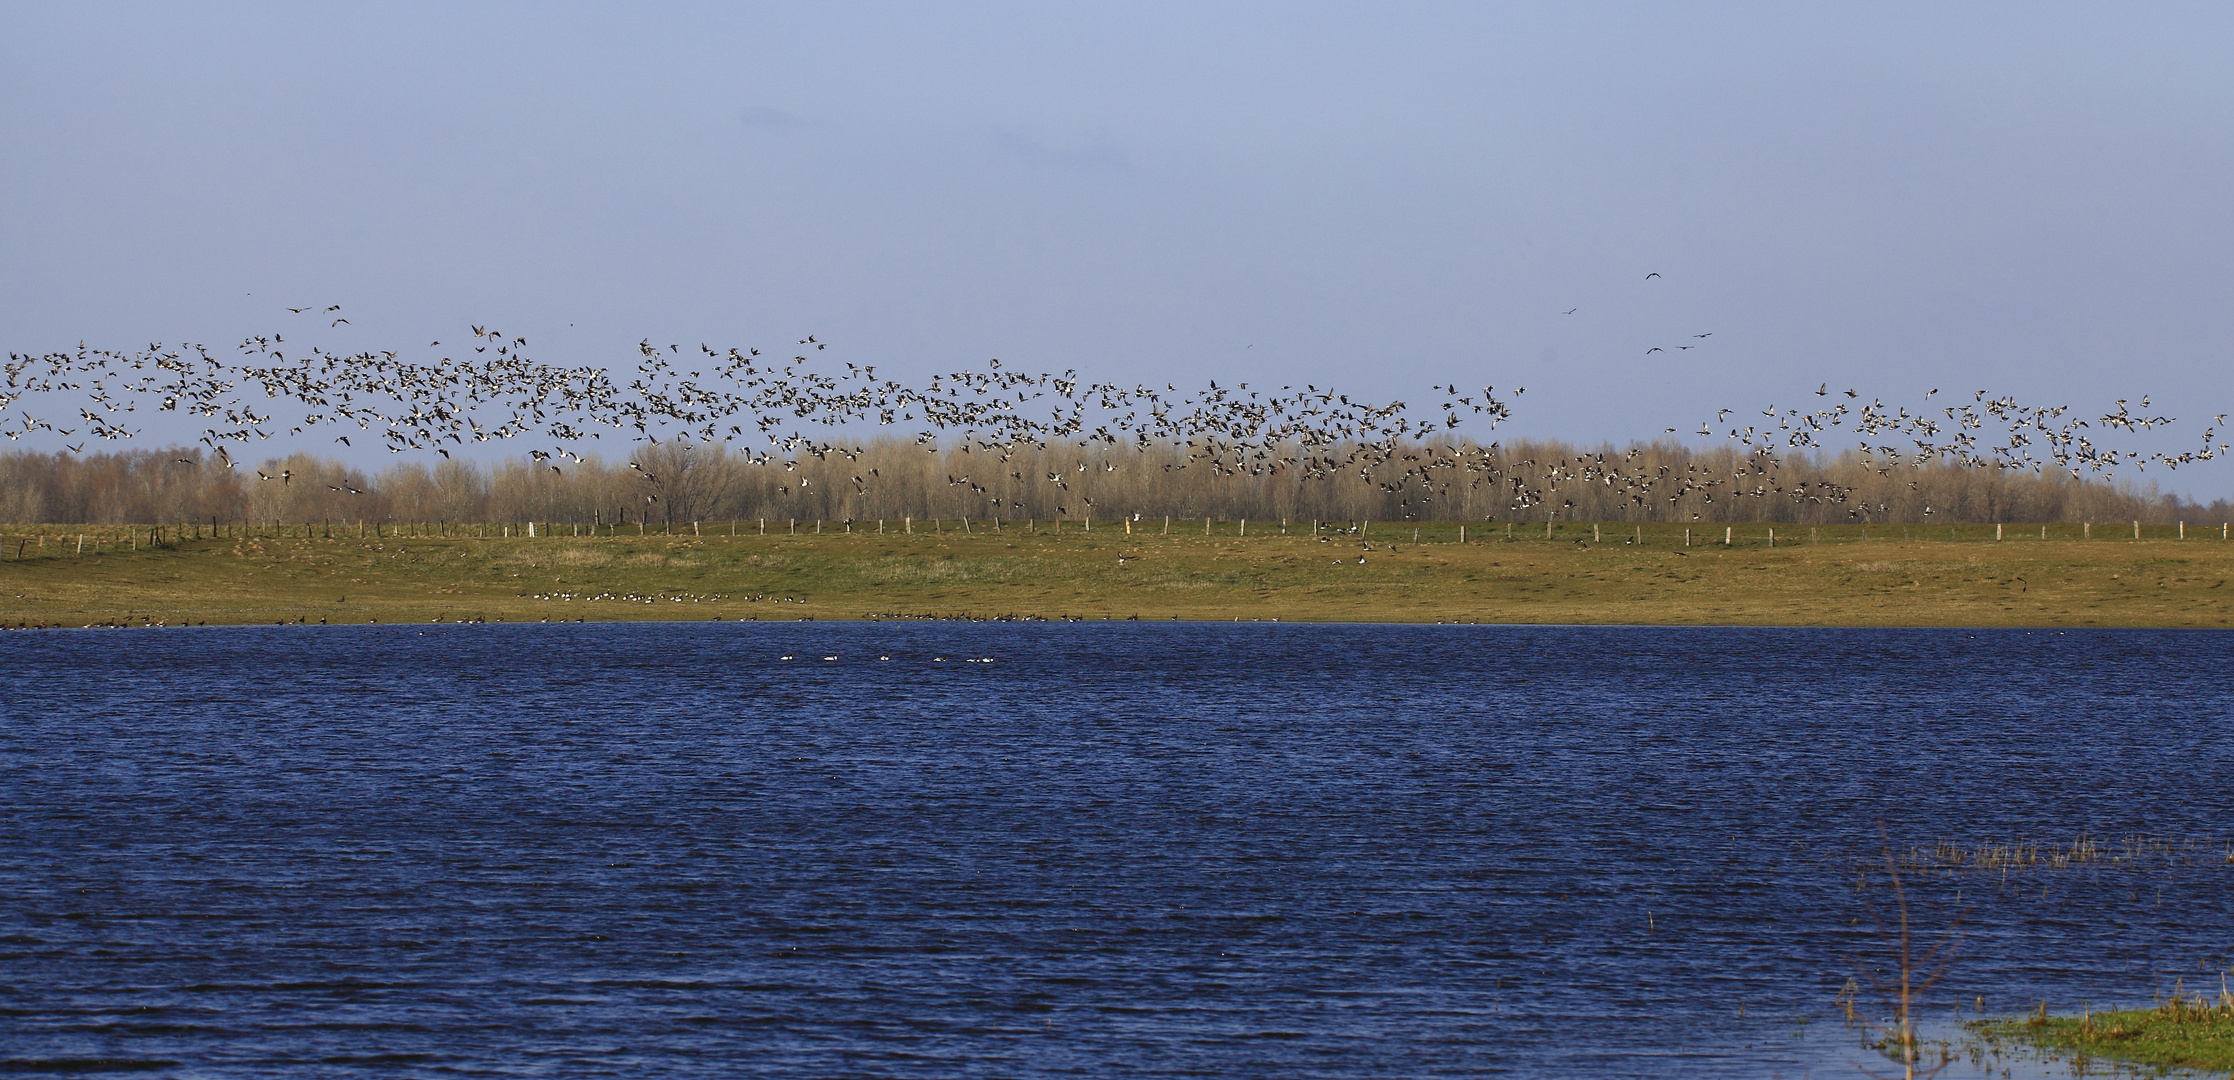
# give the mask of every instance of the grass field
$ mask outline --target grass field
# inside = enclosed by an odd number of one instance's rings
[[[1127,531],[1121,524],[957,527],[955,522],[842,526],[724,523],[637,534],[573,535],[573,527],[466,526],[479,536],[412,527],[89,527],[0,527],[0,621],[10,626],[449,621],[945,618],[1029,618],[1875,626],[2093,626],[2226,627],[2234,613],[2234,548],[2219,528],[2148,526],[2136,541],[2130,525],[2079,527],[1985,526],[1781,527],[1733,526],[1684,527],[1574,524],[1465,527],[1372,524],[1365,533],[1241,523],[1196,521]]]

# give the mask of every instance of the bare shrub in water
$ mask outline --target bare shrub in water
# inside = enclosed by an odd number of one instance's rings
[[[1943,980],[1955,957],[1960,912],[1953,913],[1930,946],[1919,946],[1909,890],[1901,875],[1900,862],[1881,824],[1880,831],[1885,880],[1892,897],[1892,922],[1888,925],[1876,901],[1870,898],[1864,881],[1864,902],[1879,946],[1874,963],[1860,957],[1855,964],[1883,1004],[1887,1016],[1883,1019],[1862,1019],[1853,1006],[1857,988],[1852,981],[1841,1000],[1848,1022],[1858,1024],[1875,1036],[1875,1046],[1901,1065],[1903,1080],[1934,1076],[1954,1061],[1953,1056],[1942,1046],[1937,1064],[1922,1066],[1923,1046],[1917,1032],[1915,1014],[1923,998]]]

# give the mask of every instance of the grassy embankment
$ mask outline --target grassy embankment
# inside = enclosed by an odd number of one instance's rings
[[[269,529],[165,527],[153,548],[150,529],[60,526],[0,528],[0,620],[7,625],[486,621],[971,617],[1652,624],[2226,627],[2234,610],[2234,547],[2218,529],[2149,526],[2137,542],[2129,525],[2097,526],[2086,540],[2077,526],[2011,526],[1997,543],[1994,526],[1779,528],[1772,548],[1764,525],[1737,526],[1724,547],[1722,526],[1673,526],[1561,525],[1471,526],[1462,545],[1455,524],[1374,526],[1367,535],[1310,536],[1310,527],[1213,522],[1207,537],[1199,520],[1127,534],[1121,525],[1002,528],[885,524],[788,533],[782,523],[678,527],[673,534],[575,536],[567,525],[532,539],[491,526],[483,537],[299,526]]]
[[[2152,1067],[2223,1073],[2234,1071],[2234,1002],[2222,996],[2219,1002],[2171,1000],[2152,1008],[2110,1012],[2090,1012],[2074,1018],[2036,1014],[2028,1018],[1977,1022],[1971,1027],[1990,1041],[2007,1041],[2069,1056],[2076,1062],[2094,1058]]]

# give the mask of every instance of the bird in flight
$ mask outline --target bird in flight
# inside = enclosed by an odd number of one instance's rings
[[[1565,315],[1573,315],[1580,309],[1578,308],[1574,309],[1569,309],[1561,314]]]
[[[1646,355],[1648,355],[1664,351],[1661,347],[1652,347],[1647,350]]]
[[[1646,280],[1658,278],[1663,276],[1656,272],[1646,274]]]

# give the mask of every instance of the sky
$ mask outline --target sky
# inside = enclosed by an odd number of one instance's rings
[[[274,328],[339,349],[398,348],[496,325],[551,363],[632,364],[637,340],[781,348],[810,333],[833,346],[819,357],[915,379],[987,360],[1122,382],[1317,382],[1376,399],[1430,397],[1429,385],[1527,387],[1499,436],[1621,442],[1690,431],[1720,408],[1811,407],[1819,383],[1913,406],[1933,387],[2098,412],[2142,395],[2179,420],[2162,445],[2183,449],[2234,402],[2234,9],[2223,5],[1895,4],[755,4],[751,5],[0,4],[0,347],[17,352],[185,341],[225,344]],[[2234,462],[2145,476],[2205,500],[2234,493]],[[286,307],[342,304],[351,323],[311,336]]]

